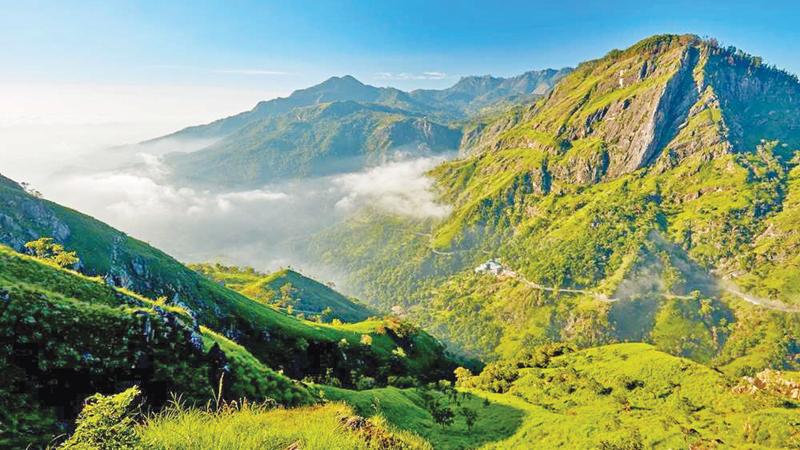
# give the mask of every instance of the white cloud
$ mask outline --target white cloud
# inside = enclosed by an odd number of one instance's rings
[[[373,206],[389,212],[417,218],[440,218],[450,214],[450,207],[437,203],[433,188],[433,182],[425,173],[442,161],[442,158],[421,158],[413,160],[394,162],[361,172],[344,175],[334,178],[334,184],[343,190],[344,196],[335,204],[340,210],[350,211],[363,206]]]
[[[428,71],[420,73],[414,73],[402,72],[398,73],[388,72],[378,72],[375,77],[382,80],[439,80],[447,78],[447,73],[437,71]]]
[[[283,71],[270,70],[260,69],[216,69],[211,72],[225,74],[241,75],[256,76],[274,76],[287,75],[290,73]]]

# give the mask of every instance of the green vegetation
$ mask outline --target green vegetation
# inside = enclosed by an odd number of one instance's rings
[[[67,252],[62,245],[54,243],[53,238],[42,238],[25,244],[25,248],[35,256],[35,257],[53,262],[60,267],[67,268],[74,266],[79,260],[75,252]]]
[[[68,250],[76,252],[81,262],[81,273],[103,277],[105,281],[152,298],[166,297],[166,304],[182,309],[201,325],[208,327],[235,341],[269,367],[296,379],[325,377],[330,370],[344,386],[352,386],[363,376],[371,377],[384,384],[391,375],[407,375],[437,378],[451,370],[442,345],[422,331],[403,337],[380,330],[381,321],[366,322],[354,328],[305,321],[291,316],[277,309],[246,297],[186,267],[167,255],[96,220],[48,201],[33,197],[20,189],[0,185],[0,211],[9,226],[0,231],[0,242],[6,242],[20,250],[29,239],[50,235]],[[315,292],[320,288],[310,280],[297,283]],[[366,346],[360,344],[364,334],[372,335],[374,345]],[[400,358],[392,352],[400,346],[407,356]],[[334,298],[330,292],[325,292],[329,299]]]
[[[56,432],[60,420],[73,420],[84,398],[96,392],[110,393],[125,385],[138,384],[146,394],[149,406],[158,407],[166,402],[171,394],[180,395],[188,404],[201,405],[212,398],[222,376],[225,398],[235,399],[246,397],[254,401],[272,400],[289,406],[311,402],[313,397],[300,385],[266,367],[244,349],[229,340],[206,329],[200,330],[185,310],[147,299],[131,292],[110,287],[98,279],[86,277],[59,267],[54,263],[20,255],[5,247],[0,247],[0,340],[5,343],[0,349],[0,367],[4,375],[0,384],[0,420],[3,424],[0,447],[24,447],[29,443],[46,443]]]
[[[78,418],[65,448],[226,448],[460,449],[473,448],[800,448],[800,339],[797,226],[800,129],[800,86],[797,79],[741,52],[692,36],[664,35],[583,64],[530,107],[491,110],[502,84],[491,78],[462,80],[455,91],[469,93],[457,108],[478,108],[487,113],[466,126],[468,155],[432,170],[441,199],[454,209],[445,220],[410,219],[367,210],[316,237],[311,252],[351,276],[347,283],[379,310],[397,313],[384,319],[369,318],[369,309],[292,270],[263,275],[253,270],[205,264],[187,268],[162,253],[92,219],[43,200],[0,177],[0,241],[36,256],[26,256],[0,246],[0,438],[0,447],[41,446]],[[236,172],[244,185],[272,175],[324,173],[323,164],[346,157],[381,159],[398,144],[415,142],[421,133],[445,149],[460,132],[422,117],[423,102],[444,94],[421,91],[414,95],[364,86],[347,76],[269,104],[215,127],[228,136],[215,147],[183,158],[209,171],[208,155],[226,160],[221,180]],[[422,329],[442,337],[459,356],[481,358],[457,369],[440,342]]]
[[[792,448],[800,443],[800,426],[795,409],[797,404],[763,392],[753,395],[733,393],[734,381],[708,368],[685,359],[673,357],[644,344],[618,344],[555,356],[544,362],[521,361],[507,365],[507,372],[488,368],[479,376],[462,380],[460,384],[497,391],[496,380],[511,379],[494,399],[515,404],[525,412],[525,420],[511,437],[494,443],[485,448],[529,448],[535,443],[534,447],[559,448],[683,448],[691,447],[770,448]]]
[[[284,269],[271,274],[260,273],[251,268],[242,268],[217,264],[194,264],[189,267],[216,281],[253,299],[266,304],[279,306],[284,309],[290,308],[296,313],[301,313],[308,318],[320,316],[329,311],[322,319],[328,322],[334,319],[346,322],[355,322],[365,320],[374,314],[364,305],[337,292],[332,284],[325,285],[290,269]]]
[[[148,421],[139,431],[143,448],[167,449],[179,448],[192,449],[215,449],[222,448],[251,449],[276,449],[299,448],[313,450],[339,449],[346,450],[424,450],[432,448],[421,439],[407,433],[390,431],[385,423],[376,419],[368,420],[355,416],[350,408],[341,404],[332,404],[294,409],[269,409],[246,403],[239,405],[227,405],[215,411],[191,410],[176,405]]]
[[[797,368],[796,272],[794,179],[796,160],[789,158],[800,135],[799,113],[800,85],[791,76],[768,67],[756,67],[755,59],[695,36],[656,36],[632,47],[580,65],[533,107],[512,109],[481,124],[470,138],[472,153],[432,170],[443,201],[453,207],[452,215],[441,221],[423,221],[367,212],[318,236],[314,253],[324,261],[344,268],[355,294],[384,310],[400,304],[415,323],[441,337],[453,351],[490,360],[511,358],[533,345],[562,340],[583,347],[633,340],[652,343],[660,349],[733,372]],[[498,258],[514,276],[478,275],[472,270],[490,258]],[[782,129],[764,127],[764,95],[781,115]],[[763,86],[773,82],[784,95],[779,100]],[[759,108],[744,108],[743,99],[751,99]],[[640,139],[650,127],[655,130],[649,139]]]

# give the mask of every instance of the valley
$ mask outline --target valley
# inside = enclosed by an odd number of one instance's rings
[[[248,111],[121,148],[89,177],[123,179],[123,191],[145,186],[166,202],[141,221],[163,232],[155,243],[47,198],[31,186],[0,175],[0,368],[0,448],[130,449],[489,449],[800,448],[800,83],[797,77],[739,49],[691,34],[656,35],[569,68],[536,70],[510,77],[464,76],[448,88],[404,90],[367,85],[346,74],[256,105]],[[199,259],[189,260],[156,248],[174,237],[197,243]],[[102,210],[124,221],[130,205],[111,195]]]

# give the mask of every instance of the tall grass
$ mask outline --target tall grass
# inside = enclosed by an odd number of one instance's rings
[[[274,409],[266,405],[243,402],[220,403],[214,407],[199,409],[186,408],[181,402],[174,402],[169,408],[145,421],[137,430],[144,448],[163,449],[281,449],[294,448],[306,450],[371,450],[379,448],[380,443],[365,437],[363,433],[346,429],[343,419],[353,416],[353,411],[346,405],[337,403],[289,409],[278,408]],[[391,448],[404,449],[430,449],[429,445],[421,439],[411,435],[395,434],[402,443]]]

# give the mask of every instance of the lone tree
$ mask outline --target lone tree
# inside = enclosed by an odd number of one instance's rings
[[[279,306],[285,307],[294,306],[297,302],[294,296],[297,291],[291,283],[286,283],[279,288],[280,293]]]
[[[435,402],[431,405],[430,412],[435,422],[443,427],[453,425],[454,415],[453,411],[449,408],[444,406],[440,406],[438,402]]]
[[[26,243],[25,246],[29,254],[37,258],[52,262],[63,268],[68,268],[73,266],[79,262],[76,252],[68,251],[60,244],[54,242],[53,238],[40,238],[40,239]]]
[[[474,409],[463,407],[461,410],[461,414],[464,418],[469,432],[471,431],[477,420],[478,414]]]

